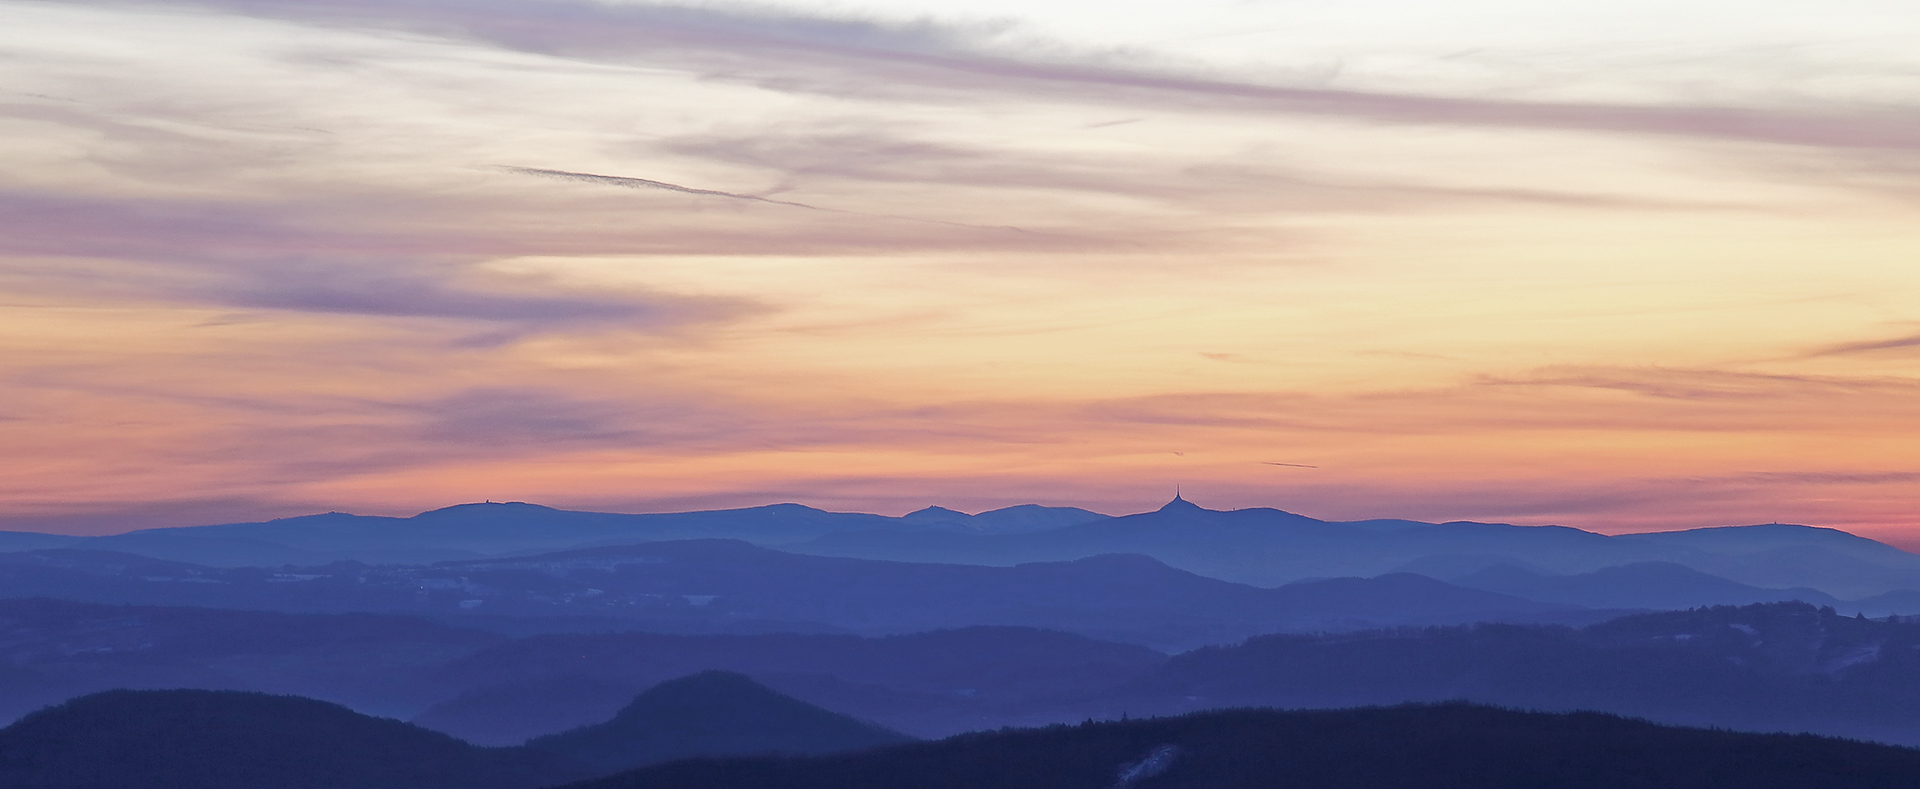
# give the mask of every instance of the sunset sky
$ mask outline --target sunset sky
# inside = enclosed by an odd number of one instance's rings
[[[898,514],[934,503],[970,511],[1029,502],[1123,513],[1156,507],[1175,490],[1212,509],[1267,505],[1322,518],[1474,519],[1630,531],[1781,521],[1830,526],[1920,547],[1920,8],[1911,0],[1635,0],[1582,4],[1484,0],[998,0],[666,5],[582,0],[214,0],[178,2],[0,2],[0,528],[95,533],[332,511],[398,515],[483,498],[632,513],[780,503]]]

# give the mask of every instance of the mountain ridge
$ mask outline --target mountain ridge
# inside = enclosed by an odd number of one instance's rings
[[[16,532],[0,534],[0,552],[60,548],[116,551],[210,566],[320,565],[335,561],[412,564],[521,556],[601,546],[707,538],[742,539],[764,547],[823,556],[998,566],[1136,552],[1204,576],[1269,587],[1310,578],[1376,576],[1405,568],[1445,566],[1461,574],[1503,563],[1559,574],[1575,574],[1640,562],[1670,562],[1752,586],[1774,589],[1808,587],[1845,600],[1920,588],[1920,555],[1831,528],[1776,523],[1608,536],[1564,526],[1523,526],[1465,521],[1436,523],[1391,519],[1328,522],[1270,507],[1212,511],[1179,497],[1155,511],[1111,517],[1076,508],[1019,505],[973,514],[933,506],[899,517],[827,511],[793,503],[694,512],[626,514],[566,510],[521,502],[458,503],[405,518],[328,513],[257,522],[139,530],[96,538]]]

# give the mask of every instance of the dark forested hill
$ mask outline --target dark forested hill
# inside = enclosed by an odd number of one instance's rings
[[[1888,789],[1920,786],[1920,751],[1803,735],[1752,734],[1670,727],[1600,714],[1519,712],[1460,703],[1321,711],[1228,710],[1175,717],[1004,730],[816,756],[734,757],[673,761],[593,780],[574,752],[664,758],[713,746],[736,753],[833,747],[880,744],[887,734],[775,697],[741,704],[740,679],[694,678],[637,701],[632,716],[528,748],[481,749],[442,735],[306,699],[227,691],[113,691],[48,708],[0,731],[0,786],[19,789],[525,789],[564,784],[577,789],[1262,789]],[[861,736],[829,744],[820,726]],[[724,718],[742,710],[761,718],[729,724]]]
[[[1056,721],[1060,696],[1108,692],[1166,658],[1151,649],[1036,629],[983,627],[875,638],[842,635],[776,634],[746,636],[627,633],[548,635],[517,639],[405,617],[359,614],[318,615],[171,607],[103,605],[44,599],[0,600],[0,724],[68,698],[114,688],[247,690],[315,697],[371,714],[404,718],[482,745],[514,745],[532,737],[605,721],[643,689],[665,680],[714,668],[746,672],[788,694],[834,709],[878,719],[923,736],[941,736],[974,728]]]
[[[772,753],[807,755],[859,750],[911,741],[909,737],[863,721],[784,696],[740,673],[708,671],[658,684],[640,695],[606,722],[532,740],[527,748],[558,754],[605,773],[690,757]]]
[[[937,737],[974,729],[1069,720],[1083,699],[1104,697],[1167,658],[1146,648],[1027,628],[981,627],[876,638],[791,634],[704,636],[628,633],[533,636],[505,643],[451,662],[427,684],[450,697],[413,721],[481,744],[514,745],[530,737],[607,720],[641,688],[711,668],[741,672],[791,696],[922,737]]]
[[[1171,789],[1786,789],[1907,789],[1920,784],[1920,751],[1808,736],[1750,734],[1667,727],[1605,715],[1528,713],[1461,704],[1330,711],[1223,711],[1169,718],[982,733],[861,753],[814,758],[702,760],[675,763],[577,784],[574,789]]]
[[[525,789],[593,774],[550,754],[500,749],[484,749],[409,724],[361,715],[339,706],[303,698],[230,691],[173,690],[169,691],[112,691],[85,697],[34,713],[0,731],[0,785],[13,789],[471,789]]]
[[[911,741],[903,735],[784,696],[736,673],[708,672],[663,683],[641,694],[610,721],[541,739],[527,748],[483,748],[411,724],[359,714],[341,706],[304,698],[235,691],[183,690],[110,691],[86,696],[35,712],[0,731],[0,786],[9,789],[531,789],[637,766],[696,756],[835,753]]]

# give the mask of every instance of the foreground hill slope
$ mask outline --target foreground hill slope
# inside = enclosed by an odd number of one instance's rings
[[[610,721],[532,740],[527,748],[561,755],[605,773],[689,757],[737,754],[774,754],[810,755],[867,749],[912,741],[904,735],[779,694],[740,673],[709,671],[659,684],[638,696]]]
[[[37,712],[0,731],[0,785],[13,789],[377,789],[522,789],[593,774],[546,754],[478,748],[448,736],[396,721],[365,716],[339,706],[303,698],[230,691],[175,690],[171,691],[113,691],[88,696]]]
[[[234,691],[182,690],[110,691],[79,698],[34,713],[0,731],[0,786],[9,789],[531,789],[634,767],[699,756],[739,756],[776,753],[823,754],[908,742],[912,738],[778,694],[739,674],[709,672],[664,683],[642,694],[610,721],[546,738],[527,748],[483,748],[407,723],[363,715],[337,705],[304,698]]]
[[[1222,711],[1167,718],[984,733],[860,753],[799,759],[702,760],[674,763],[573,785],[572,789],[1109,789],[1132,787],[1159,789],[1689,789],[1889,789],[1920,785],[1920,751],[1810,736],[1749,734],[1668,727],[1605,715],[1528,713],[1461,704],[1329,711]]]

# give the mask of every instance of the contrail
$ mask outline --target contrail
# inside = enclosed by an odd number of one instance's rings
[[[879,214],[816,206],[803,203],[773,199],[754,195],[696,188],[647,179],[515,166],[502,166],[504,170],[534,176],[575,180],[627,188],[650,188],[696,195],[721,197],[779,205],[837,214],[926,223],[979,230],[1007,230],[1023,234],[1032,233],[1017,226],[987,226],[893,214]]]
[[[1269,462],[1264,461],[1260,463],[1267,465],[1300,468],[1316,469],[1320,467],[1315,465],[1295,464],[1291,463]]]
[[[506,166],[506,170],[532,175],[586,181],[630,188],[652,188],[689,194],[722,197],[795,207],[811,210],[824,211],[832,210],[796,202],[777,200],[753,195],[688,187],[670,183],[646,179],[515,166]]]

